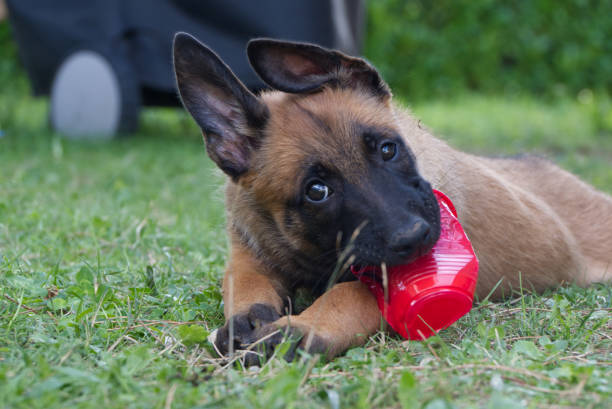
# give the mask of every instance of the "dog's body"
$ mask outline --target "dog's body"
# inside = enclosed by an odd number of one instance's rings
[[[381,327],[381,316],[372,294],[346,270],[350,263],[393,264],[412,259],[429,250],[439,235],[439,212],[430,188],[445,192],[453,201],[481,263],[477,294],[481,299],[495,289],[493,297],[507,295],[520,286],[537,291],[571,281],[583,286],[604,279],[612,258],[612,199],[543,159],[532,157],[500,159],[481,158],[455,150],[429,133],[409,113],[391,102],[391,94],[377,72],[365,61],[312,45],[262,40],[252,41],[248,49],[250,61],[263,80],[276,89],[256,97],[243,87],[216,55],[187,35],[179,34],[175,41],[175,68],[183,103],[203,129],[209,155],[230,177],[226,199],[231,252],[223,285],[226,321],[216,338],[222,353],[261,340],[268,353],[282,340],[282,334],[273,334],[280,328],[303,336],[297,345],[312,352],[324,352],[330,357],[361,343]],[[313,304],[297,315],[288,315],[296,289],[308,288],[318,296]],[[259,360],[251,354],[248,364]]]

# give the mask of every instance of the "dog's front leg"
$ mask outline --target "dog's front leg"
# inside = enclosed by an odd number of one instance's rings
[[[299,315],[285,316],[272,323],[262,327],[257,332],[258,345],[253,349],[269,357],[276,346],[285,339],[293,340],[292,349],[287,352],[285,358],[291,361],[294,357],[296,348],[302,349],[312,353],[323,353],[327,358],[331,358],[354,346],[362,345],[371,335],[381,328],[382,318],[375,298],[364,284],[358,281],[337,284],[319,298],[308,308]],[[247,364],[251,365],[259,363],[260,355],[253,354],[247,357]]]
[[[224,312],[226,319],[226,323],[217,333],[215,343],[220,352],[225,355],[231,351],[244,348],[256,340],[256,331],[266,324],[276,321],[282,311],[283,301],[280,295],[284,292],[282,284],[266,273],[265,269],[249,250],[238,244],[233,244],[223,283]]]

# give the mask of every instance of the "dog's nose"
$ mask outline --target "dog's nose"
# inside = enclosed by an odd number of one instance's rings
[[[430,225],[424,220],[419,218],[411,224],[407,226],[404,226],[393,234],[389,242],[389,249],[394,252],[403,255],[408,256],[412,255],[420,249],[426,240],[431,230]]]

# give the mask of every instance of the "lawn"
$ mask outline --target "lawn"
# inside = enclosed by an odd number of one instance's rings
[[[69,141],[47,129],[45,101],[31,99],[16,91],[0,94],[0,401],[5,408],[155,408],[230,407],[419,408],[609,408],[612,404],[612,285],[598,285],[585,289],[569,286],[537,296],[524,291],[505,303],[478,302],[469,314],[452,327],[426,342],[406,342],[377,333],[363,348],[356,348],[329,363],[307,356],[290,364],[277,357],[258,370],[248,370],[216,360],[205,337],[223,322],[219,283],[227,253],[223,211],[222,176],[206,157],[200,135],[183,111],[152,108],[143,113],[140,133],[104,144]],[[612,134],[599,113],[599,98],[549,102],[519,97],[507,99],[474,95],[420,103],[412,108],[425,123],[458,147],[485,154],[510,154],[525,150],[546,154],[606,192],[612,192]]]

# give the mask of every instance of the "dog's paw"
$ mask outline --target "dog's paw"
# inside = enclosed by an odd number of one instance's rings
[[[244,362],[246,366],[258,365],[271,357],[278,345],[284,342],[288,342],[289,347],[285,352],[283,358],[288,361],[294,361],[298,350],[302,350],[312,354],[326,354],[329,350],[329,343],[314,330],[307,326],[296,324],[289,324],[285,317],[277,321],[266,325],[256,330],[254,334],[256,339],[253,344],[249,348],[250,352],[246,354]]]
[[[230,352],[230,344],[233,350],[244,349],[257,340],[256,331],[260,329],[267,324],[271,323],[279,319],[280,316],[276,310],[271,306],[263,304],[253,304],[250,308],[248,312],[232,316],[225,325],[218,330],[215,341],[215,345],[220,353],[225,356]]]

